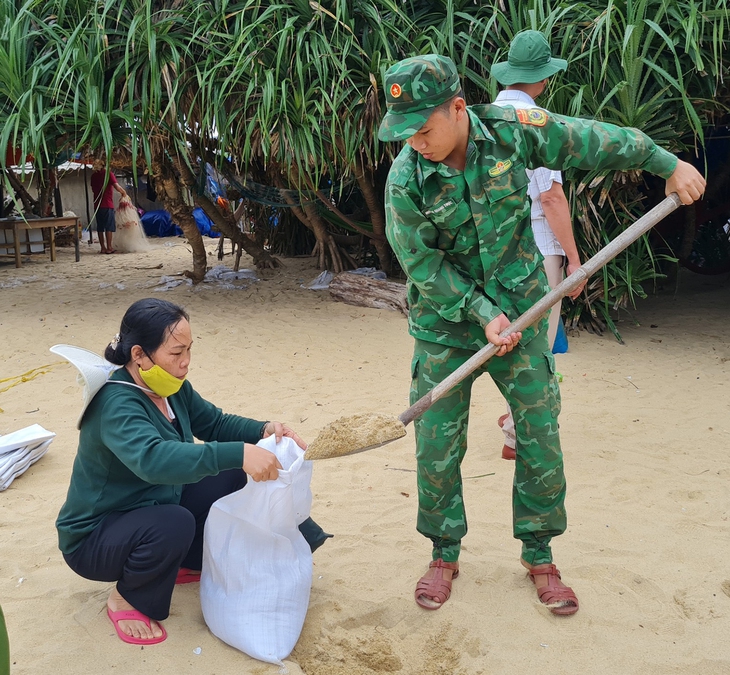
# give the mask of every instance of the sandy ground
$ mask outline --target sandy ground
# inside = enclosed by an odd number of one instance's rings
[[[714,674],[730,674],[730,578],[728,533],[730,465],[730,337],[730,280],[681,274],[678,285],[641,304],[633,319],[619,324],[627,345],[585,333],[570,338],[570,352],[557,358],[564,377],[561,425],[567,472],[569,530],[553,544],[557,563],[581,599],[581,611],[572,618],[553,617],[541,605],[519,562],[519,544],[510,535],[510,489],[513,464],[499,459],[502,440],[495,421],[504,409],[493,385],[483,377],[474,390],[469,451],[463,469],[470,528],[451,600],[438,612],[426,612],[415,605],[412,592],[429,559],[429,544],[415,530],[416,498],[412,433],[388,446],[354,456],[317,462],[313,473],[314,518],[336,536],[315,554],[314,584],[304,632],[287,664],[289,672],[311,675],[436,674]],[[253,660],[216,639],[203,622],[196,584],[175,589],[166,643],[144,649],[120,643],[103,611],[110,585],[83,580],[68,569],[57,550],[54,520],[65,497],[77,439],[75,424],[82,397],[71,365],[56,365],[45,374],[0,394],[0,434],[37,422],[58,434],[46,456],[0,495],[0,599],[9,627],[14,675],[125,673],[274,674],[279,669]],[[238,289],[181,286],[160,294],[189,309],[196,343],[190,378],[200,393],[235,413],[288,422],[310,441],[324,425],[342,415],[373,411],[397,414],[407,406],[411,344],[404,319],[396,313],[348,306],[331,301],[327,293],[304,290],[298,285],[317,276],[309,259],[294,259],[285,270]],[[47,350],[53,343],[70,343],[101,352],[116,331],[123,312],[133,300],[149,295],[161,276],[181,272],[189,263],[189,252],[181,240],[165,240],[146,254],[103,256],[86,247],[78,264],[71,249],[61,249],[55,265],[38,255],[16,271],[10,258],[0,261],[2,361],[0,380],[59,360]]]

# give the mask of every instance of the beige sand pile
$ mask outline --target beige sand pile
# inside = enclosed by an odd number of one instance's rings
[[[340,418],[323,429],[313,443],[309,445],[304,458],[310,460],[338,457],[350,454],[400,438],[406,435],[405,425],[397,418],[383,413],[365,413]]]

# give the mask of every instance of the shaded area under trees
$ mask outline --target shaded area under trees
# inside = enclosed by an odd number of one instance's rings
[[[497,83],[488,75],[491,64],[503,58],[513,34],[529,27],[549,35],[554,55],[569,60],[568,71],[553,78],[542,105],[555,112],[593,118],[641,129],[670,151],[693,154],[704,145],[706,129],[728,124],[727,50],[730,25],[727,0],[649,0],[573,3],[545,0],[432,1],[358,0],[259,2],[255,0],[218,0],[206,3],[183,0],[143,3],[136,0],[30,0],[24,3],[0,1],[0,144],[9,150],[1,167],[7,170],[7,155],[30,156],[41,178],[41,199],[25,194],[12,173],[4,170],[6,193],[16,194],[26,212],[38,211],[51,198],[54,166],[74,152],[121,162],[135,175],[144,171],[152,175],[164,205],[181,226],[193,249],[191,279],[201,281],[206,269],[205,251],[190,211],[200,205],[222,233],[251,254],[257,266],[274,267],[279,263],[266,246],[311,248],[319,266],[336,272],[373,260],[390,275],[399,272],[385,237],[383,190],[385,175],[400,145],[379,143],[376,133],[384,108],[382,77],[391,63],[419,52],[450,54],[459,67],[469,103],[488,102],[497,94]],[[600,174],[570,171],[565,173],[580,252],[585,260],[641,213],[654,197],[637,172]],[[659,275],[656,250],[644,238],[595,277],[579,300],[568,307],[571,320],[601,330],[617,308],[630,306]],[[227,211],[205,193],[206,162],[231,181],[231,203]],[[277,199],[256,201],[235,189],[246,180],[277,190]],[[236,198],[242,198],[249,231],[243,233],[234,214]],[[684,246],[688,246],[694,214],[687,209]]]

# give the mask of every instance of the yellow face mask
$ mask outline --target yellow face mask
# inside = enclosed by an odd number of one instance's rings
[[[148,370],[139,369],[139,375],[148,387],[157,395],[166,398],[178,392],[184,383],[184,379],[180,379],[172,375],[156,364]]]

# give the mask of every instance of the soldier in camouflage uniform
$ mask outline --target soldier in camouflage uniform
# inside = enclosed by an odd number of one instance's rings
[[[419,508],[416,528],[433,543],[432,562],[415,590],[417,603],[434,610],[449,598],[452,579],[457,576],[461,540],[467,532],[460,468],[466,449],[470,396],[474,378],[487,371],[509,404],[516,422],[517,455],[513,488],[514,536],[522,542],[521,559],[537,588],[539,598],[558,614],[571,614],[578,610],[577,597],[562,581],[553,560],[549,541],[567,528],[564,502],[566,489],[558,431],[560,399],[553,358],[547,342],[545,319],[523,332],[500,338],[499,333],[547,292],[547,281],[531,230],[526,168],[644,169],[667,179],[667,192],[677,191],[684,204],[693,202],[704,192],[704,180],[695,169],[662,149],[637,130],[555,115],[541,109],[523,110],[493,106],[465,106],[455,65],[449,58],[429,54],[400,61],[388,70],[385,77],[387,112],[379,131],[381,141],[408,141],[390,168],[386,189],[386,235],[408,279],[409,331],[415,337],[411,391],[412,404],[489,342],[499,346],[498,355],[439,400],[415,422]]]

